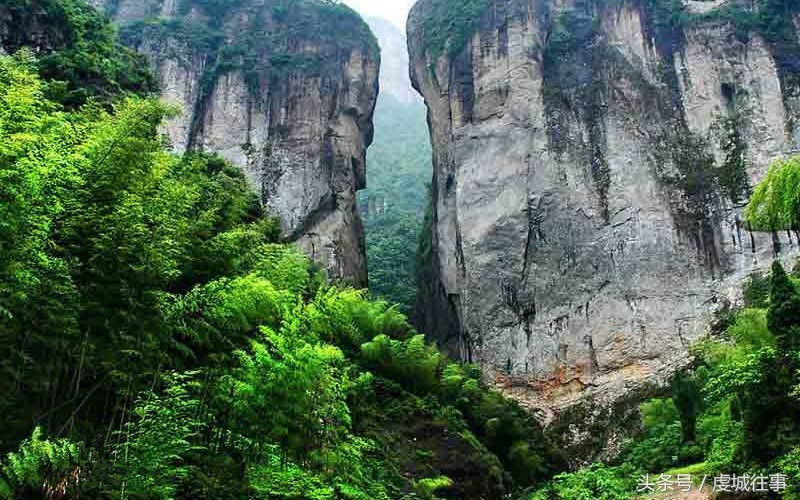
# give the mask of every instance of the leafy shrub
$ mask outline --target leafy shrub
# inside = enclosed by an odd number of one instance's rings
[[[702,457],[702,449],[693,442],[687,442],[684,438],[683,428],[678,411],[674,404],[672,399],[653,399],[641,405],[642,418],[645,429],[645,434],[644,438],[636,442],[623,454],[626,461],[650,472],[656,472],[680,465],[690,463]]]
[[[416,483],[415,488],[422,499],[427,500],[436,500],[437,498],[435,495],[436,491],[441,489],[448,488],[453,485],[453,481],[447,477],[441,476],[439,477],[422,479]]]
[[[367,366],[381,374],[398,382],[416,393],[430,392],[438,383],[438,375],[443,362],[443,357],[434,346],[426,344],[424,336],[418,335],[406,341],[394,340],[385,335],[380,335],[362,346],[361,355]]]
[[[280,332],[262,327],[263,340],[253,340],[251,350],[237,352],[242,367],[225,378],[220,395],[233,410],[237,431],[258,441],[279,443],[284,456],[306,461],[310,449],[325,449],[333,446],[351,426],[350,412],[345,400],[350,386],[347,378],[342,372],[344,359],[341,351],[333,346],[307,343],[296,329],[297,323],[289,322]]]
[[[745,285],[743,293],[746,307],[764,309],[768,307],[768,301],[770,293],[769,279],[758,274],[753,274]]]
[[[294,464],[287,465],[283,463],[279,453],[273,453],[265,463],[253,467],[247,472],[255,494],[255,498],[263,499],[286,498],[290,499],[301,498],[312,500],[332,500],[336,498],[333,488],[320,476]]]
[[[766,347],[775,347],[775,338],[770,332],[767,325],[767,312],[763,309],[745,309],[737,314],[734,324],[728,328],[727,332],[739,350],[755,350]]]
[[[786,500],[796,500],[800,499],[800,447],[795,447],[789,452],[774,461],[772,469],[777,474],[785,474],[787,477],[786,481],[787,489],[782,497]]]
[[[632,466],[626,465],[618,467],[612,467],[602,464],[593,464],[593,465],[573,473],[566,473],[558,475],[544,488],[535,492],[529,500],[625,500],[631,498],[636,492],[637,488],[638,470]]]
[[[544,436],[540,427],[531,413],[521,408],[518,403],[505,397],[497,391],[486,387],[480,381],[480,369],[471,365],[462,366],[450,363],[445,366],[442,372],[440,392],[444,401],[458,408],[486,448],[497,456],[505,466],[511,475],[515,486],[521,488],[528,487],[566,468],[563,457]]]
[[[311,261],[296,248],[284,245],[270,244],[264,244],[255,248],[247,258],[253,263],[249,266],[252,272],[269,281],[276,289],[285,290],[292,293],[307,296],[314,296],[319,282],[314,275]]]
[[[698,422],[698,444],[703,448],[705,455],[705,460],[709,465],[709,469],[722,472],[726,470],[731,471],[735,466],[735,459],[740,451],[743,435],[742,423],[734,418],[732,407],[736,402],[729,397],[709,409],[702,415]]]
[[[1,469],[8,479],[7,483],[0,478],[0,495],[4,490],[10,499],[13,489],[19,497],[24,497],[28,494],[32,495],[39,492],[46,496],[55,495],[63,495],[76,489],[81,476],[82,450],[81,446],[66,439],[46,440],[41,429],[37,427],[33,432],[31,438],[22,442],[18,451],[8,455],[6,463]]]
[[[157,392],[146,392],[139,397],[132,411],[133,417],[117,435],[119,440],[111,452],[117,469],[115,476],[117,490],[128,494],[167,500],[175,497],[177,488],[181,481],[189,477],[190,467],[187,463],[190,453],[203,450],[191,442],[205,424],[200,414],[201,402],[193,397],[189,386],[194,383],[191,374],[167,374],[163,378],[164,390]]]
[[[2,20],[9,27],[0,41],[8,53],[13,53],[21,47],[33,45],[40,57],[37,64],[40,75],[47,80],[65,82],[63,89],[56,85],[50,86],[50,96],[71,107],[81,105],[91,98],[109,102],[116,99],[124,91],[143,93],[155,92],[157,87],[145,58],[120,44],[114,26],[104,16],[82,0],[39,0],[33,4],[28,1],[15,0],[4,4],[6,18]]]

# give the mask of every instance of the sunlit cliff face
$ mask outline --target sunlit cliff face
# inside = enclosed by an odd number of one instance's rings
[[[372,141],[372,115],[377,97],[379,56],[376,43],[366,24],[352,11],[341,5],[274,7],[269,2],[256,8],[247,0],[222,12],[210,12],[195,6],[183,13],[173,0],[127,1],[115,2],[111,13],[122,26],[123,40],[151,57],[160,81],[163,99],[176,104],[184,111],[166,125],[165,130],[176,150],[200,150],[217,152],[243,169],[254,188],[260,193],[268,213],[279,217],[285,237],[298,243],[311,257],[323,263],[332,278],[363,286],[367,281],[363,231],[356,209],[355,192],[365,187],[366,149]],[[149,23],[141,21],[155,14],[162,16],[163,22]]]
[[[605,2],[465,2],[480,16],[472,31],[452,34],[445,46],[437,22],[441,2],[422,0],[412,12],[409,24],[412,79],[428,105],[434,149],[433,291],[422,312],[424,326],[457,356],[478,363],[510,394],[532,407],[559,409],[579,403],[588,394],[607,402],[667,381],[673,371],[689,362],[688,344],[706,331],[715,309],[735,297],[731,291],[755,268],[767,266],[776,252],[793,253],[800,243],[793,234],[751,234],[740,220],[750,188],[763,177],[771,160],[798,146],[793,125],[799,113],[792,58],[761,33],[737,31],[734,24],[692,14],[685,25],[666,28],[657,16],[665,15],[635,1]],[[712,6],[692,1],[688,12]]]

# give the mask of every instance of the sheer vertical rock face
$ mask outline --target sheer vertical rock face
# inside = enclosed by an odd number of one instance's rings
[[[110,15],[122,25],[123,40],[150,57],[160,81],[163,98],[179,107],[182,113],[164,127],[176,151],[197,150],[217,152],[243,169],[268,211],[280,219],[285,236],[327,267],[330,277],[365,287],[367,279],[363,229],[356,208],[356,192],[365,187],[366,149],[372,141],[372,116],[378,91],[379,52],[370,31],[358,16],[340,6],[272,0],[243,0],[222,12],[208,12],[201,7],[203,2],[167,0],[117,0],[105,3]]]
[[[595,401],[611,403],[653,384],[663,384],[677,368],[689,363],[688,345],[707,330],[715,309],[736,298],[735,289],[752,270],[768,265],[775,253],[790,254],[799,247],[796,234],[763,235],[748,232],[740,218],[749,188],[764,176],[770,161],[798,147],[798,97],[787,72],[793,63],[757,34],[739,35],[730,23],[698,20],[677,31],[660,28],[655,15],[636,0],[579,1],[492,0],[465,47],[431,48],[431,19],[438,0],[421,0],[412,11],[408,27],[412,80],[428,105],[434,154],[433,296],[424,301],[422,326],[459,357],[479,363],[508,393],[551,417],[591,395]],[[708,2],[692,2],[688,9],[709,8]]]

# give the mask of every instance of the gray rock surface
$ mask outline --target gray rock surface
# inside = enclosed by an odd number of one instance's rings
[[[566,409],[587,403],[606,406],[648,388],[666,384],[673,372],[689,363],[689,344],[707,331],[715,310],[736,300],[740,284],[752,271],[769,266],[774,255],[792,256],[800,243],[796,234],[758,234],[748,232],[740,216],[750,188],[764,176],[771,161],[797,148],[798,97],[772,46],[756,33],[738,35],[730,23],[710,20],[694,22],[675,32],[659,29],[654,14],[634,0],[592,2],[492,0],[464,47],[435,48],[429,20],[439,0],[420,0],[411,13],[408,36],[412,79],[428,106],[434,155],[433,293],[422,301],[422,326],[458,357],[480,364],[499,387],[551,422]]]
[[[378,91],[379,50],[366,24],[346,7],[318,2],[288,2],[280,0],[245,0],[221,13],[204,11],[199,2],[168,0],[95,0],[106,5],[110,15],[122,25],[123,41],[149,56],[160,81],[163,99],[180,107],[181,113],[164,127],[176,151],[197,150],[217,152],[243,169],[270,214],[279,217],[285,236],[327,267],[330,277],[365,287],[367,280],[364,235],[356,207],[356,192],[365,187],[366,149],[372,141],[372,117]]]

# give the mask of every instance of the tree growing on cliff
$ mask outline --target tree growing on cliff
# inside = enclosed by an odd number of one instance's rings
[[[777,161],[770,169],[767,176],[756,188],[746,209],[746,218],[750,229],[760,231],[800,230],[800,157],[794,157],[789,159]]]

